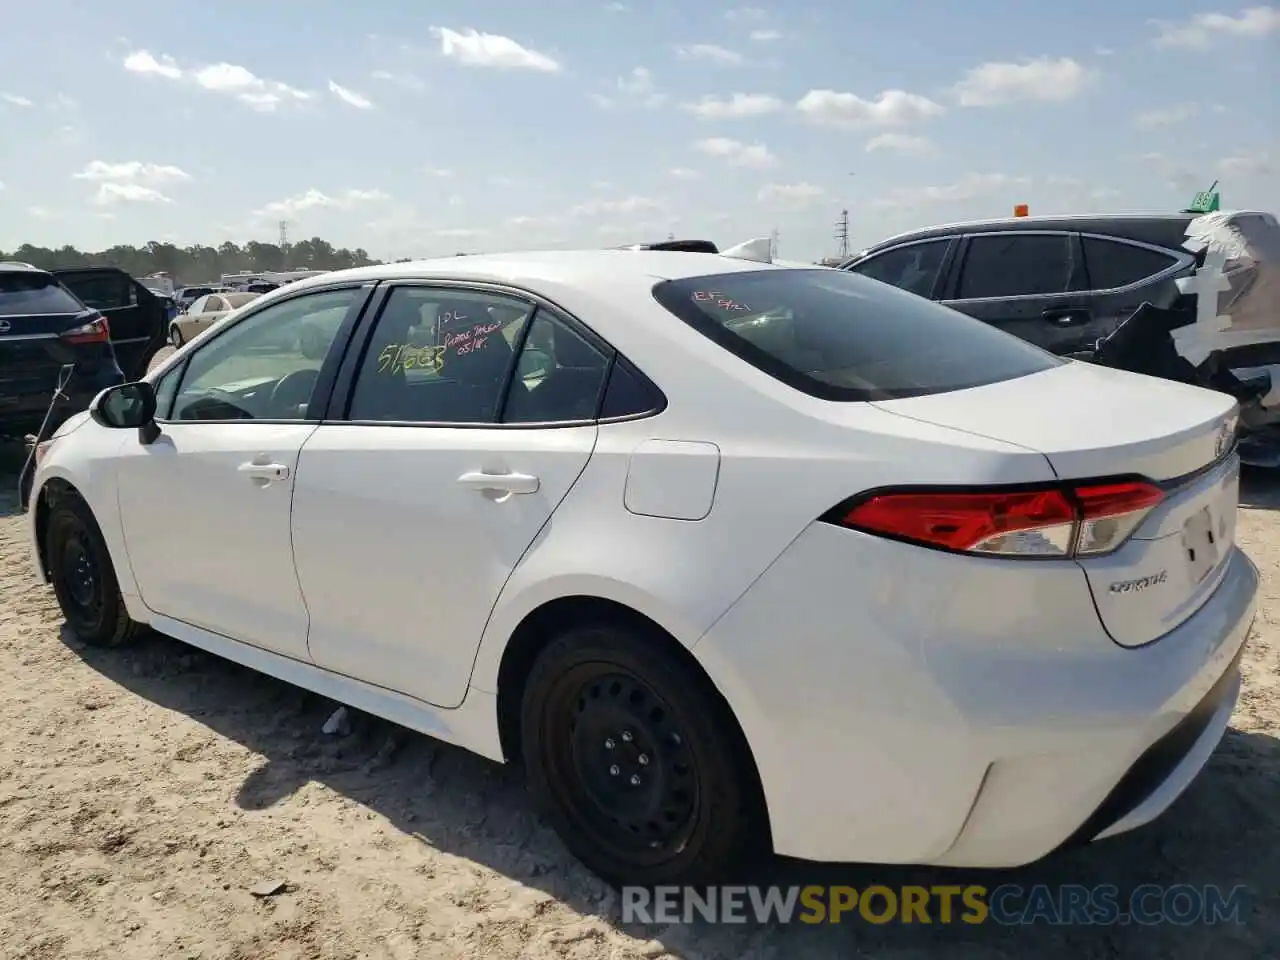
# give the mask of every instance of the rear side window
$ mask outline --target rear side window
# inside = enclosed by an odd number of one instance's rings
[[[48,274],[36,272],[17,271],[11,272],[0,272],[0,316],[79,314],[85,311],[85,306]]]
[[[1083,243],[1090,288],[1096,290],[1106,290],[1127,286],[1147,279],[1168,269],[1178,261],[1172,256],[1122,242],[1097,238],[1085,237]]]
[[[98,310],[109,310],[137,305],[137,296],[132,279],[123,273],[112,272],[79,274],[72,272],[63,276],[62,282],[85,304]]]
[[[951,241],[946,239],[912,244],[887,251],[851,266],[852,271],[924,297],[931,296]]]
[[[731,353],[794,388],[823,399],[846,401],[884,400],[937,394],[1004,381],[1043,371],[1065,362],[1038,348],[957,311],[846,271],[782,269],[741,272],[661,282],[652,292],[662,306]]]
[[[1073,281],[1077,271],[1072,237],[1067,234],[1028,234],[1007,233],[973,237],[970,242],[957,295],[957,299],[975,299],[1060,294],[1074,289]]]

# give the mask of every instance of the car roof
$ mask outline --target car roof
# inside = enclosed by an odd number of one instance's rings
[[[577,287],[606,295],[610,286],[621,281],[657,281],[739,272],[789,268],[707,253],[641,250],[578,250],[574,251],[539,251],[445,257],[333,271],[277,288],[290,294],[303,289],[328,286],[337,282],[409,279],[441,279],[503,284],[524,288],[537,293],[546,285]]]
[[[957,222],[922,228],[896,235],[866,248],[852,260],[903,243],[953,235],[962,232],[976,232],[1058,230],[1091,232],[1169,247],[1179,247],[1185,239],[1187,226],[1202,215],[1186,213],[1134,215],[1079,215],[1015,217]],[[1230,214],[1249,213],[1254,211],[1230,211]]]
[[[25,262],[15,261],[0,261],[0,271],[7,272],[42,273],[48,272]]]

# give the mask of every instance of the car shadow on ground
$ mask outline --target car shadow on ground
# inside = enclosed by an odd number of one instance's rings
[[[1273,510],[1280,509],[1280,470],[1244,467],[1241,474],[1239,498],[1240,506],[1249,508]]]
[[[1012,883],[1028,890],[1038,884],[1115,885],[1124,897],[1140,884],[1218,885],[1225,893],[1243,885],[1241,922],[1181,925],[1056,925],[1043,918],[1032,924],[873,924],[850,914],[839,924],[710,924],[701,920],[664,926],[621,923],[621,897],[575,862],[530,808],[519,773],[371,717],[357,715],[349,736],[325,737],[320,730],[335,703],[153,633],[125,651],[87,649],[64,629],[63,640],[93,670],[159,706],[182,713],[265,759],[239,786],[235,801],[243,810],[267,810],[313,780],[378,814],[405,835],[493,869],[643,939],[658,938],[670,953],[680,958],[926,956],[991,958],[1028,956],[1153,958],[1262,957],[1280,941],[1280,859],[1275,855],[1280,839],[1280,739],[1231,729],[1204,774],[1164,818],[1132,834],[1052,856],[1039,864],[1014,870],[989,871],[808,864],[774,858],[747,881],[758,884],[869,886],[980,884],[990,889]]]

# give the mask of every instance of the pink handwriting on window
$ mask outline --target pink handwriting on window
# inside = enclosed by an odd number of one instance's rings
[[[693,300],[722,310],[735,311],[749,311],[750,309],[747,305],[739,303],[719,292],[713,291],[698,291],[693,294]]]
[[[445,349],[454,349],[460,354],[474,350],[475,345],[464,351],[463,347],[476,341],[481,341],[494,332],[501,328],[501,324],[496,322],[478,323],[467,330],[446,334],[443,345]]]

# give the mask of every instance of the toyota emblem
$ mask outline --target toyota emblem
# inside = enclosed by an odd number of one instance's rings
[[[0,333],[7,333],[11,328],[11,324],[9,320],[0,319]]]

